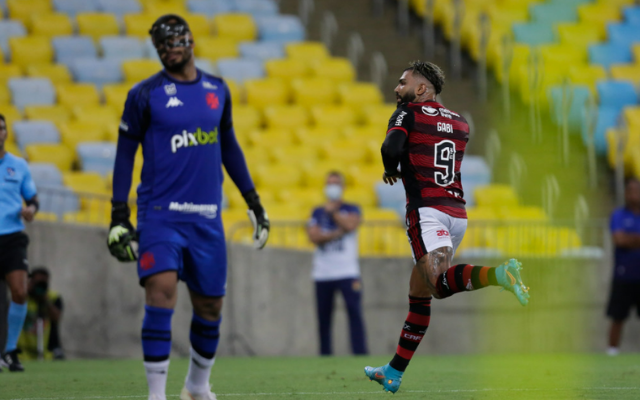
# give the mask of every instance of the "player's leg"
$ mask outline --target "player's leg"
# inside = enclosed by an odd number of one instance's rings
[[[215,395],[211,391],[209,381],[217,350],[220,335],[221,309],[226,291],[227,266],[226,249],[223,230],[221,224],[190,224],[183,228],[185,235],[189,238],[187,250],[184,257],[184,268],[180,277],[188,286],[194,311],[192,317],[190,334],[191,354],[189,368],[183,389],[180,396],[181,400],[206,400],[215,399]]]
[[[363,313],[362,308],[362,290],[361,281],[358,277],[354,279],[345,279],[338,281],[339,288],[344,298],[349,320],[350,337],[351,343],[352,353],[356,355],[364,355],[368,353],[366,339]]]
[[[334,303],[335,281],[315,281],[316,303],[316,308],[317,312],[320,346],[320,355],[331,355],[332,353],[331,326]]]
[[[20,372],[25,370],[18,358],[17,344],[27,315],[27,283],[28,279],[27,248],[29,240],[26,234],[19,232],[5,236],[7,242],[3,244],[4,250],[2,260],[0,260],[4,265],[2,270],[5,274],[5,280],[11,294],[11,299],[8,312],[7,321],[7,338],[0,363],[13,372]]]
[[[639,294],[635,293],[637,286],[614,281],[611,288],[611,292],[607,308],[607,315],[611,320],[611,324],[609,332],[609,347],[607,351],[608,355],[615,355],[619,354],[619,350],[622,334],[624,324],[630,314],[635,298]]]

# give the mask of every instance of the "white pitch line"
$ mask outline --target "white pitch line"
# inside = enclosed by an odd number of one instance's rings
[[[493,388],[471,389],[433,390],[401,390],[405,393],[469,393],[482,392],[524,392],[547,391],[555,392],[562,391],[627,391],[640,390],[640,387],[591,387],[587,388],[558,388],[554,389],[536,388]],[[340,392],[294,392],[260,393],[224,393],[216,394],[217,397],[234,397],[241,396],[245,397],[258,396],[262,396],[266,397],[271,396],[316,395],[355,395],[366,394],[368,395],[383,394],[387,393],[379,389],[378,391],[362,391]],[[101,396],[79,397],[48,397],[26,398],[15,398],[7,400],[95,400],[118,399],[127,399],[146,398],[148,395],[131,395],[127,396]],[[167,397],[178,397],[178,395],[167,395]]]

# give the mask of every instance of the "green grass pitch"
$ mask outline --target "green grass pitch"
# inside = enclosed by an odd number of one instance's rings
[[[519,399],[640,399],[640,354],[611,357],[600,355],[517,355],[415,357],[406,373],[400,390],[392,399]],[[214,367],[212,377],[213,388],[219,399],[372,399],[391,395],[383,392],[377,383],[368,381],[362,370],[365,365],[381,365],[388,361],[388,357],[286,358],[220,358]],[[4,372],[0,374],[0,400],[123,399],[146,399],[146,384],[141,360],[78,360],[61,362],[25,362],[27,372],[22,374]],[[188,365],[187,359],[175,359],[171,362],[167,391],[169,399],[176,399],[182,386]]]

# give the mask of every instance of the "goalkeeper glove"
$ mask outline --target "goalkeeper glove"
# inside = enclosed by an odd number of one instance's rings
[[[270,222],[266,212],[260,203],[260,199],[255,189],[243,194],[243,196],[249,208],[248,215],[254,228],[254,233],[253,237],[254,241],[254,246],[258,249],[264,248],[268,239],[270,227]]]
[[[134,228],[129,220],[130,216],[130,211],[128,205],[124,202],[112,201],[112,209],[110,229],[107,242],[110,254],[122,262],[129,262],[137,260],[137,236]]]

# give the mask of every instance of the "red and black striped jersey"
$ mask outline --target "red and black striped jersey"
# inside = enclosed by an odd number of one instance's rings
[[[407,136],[407,141],[400,161],[401,173],[407,197],[407,212],[422,207],[431,207],[457,218],[466,218],[464,194],[461,182],[460,169],[469,135],[469,126],[463,117],[434,101],[421,103],[406,103],[399,106],[390,119],[387,134],[394,130],[403,131]]]

